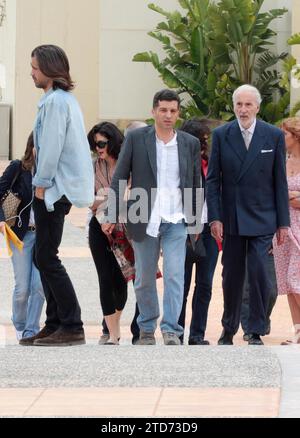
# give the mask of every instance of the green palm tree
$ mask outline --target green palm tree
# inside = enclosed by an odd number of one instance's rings
[[[178,92],[184,96],[184,105],[185,116],[204,115],[208,117],[230,120],[233,116],[231,97],[233,90],[239,85],[245,83],[251,83],[259,88],[263,96],[262,114],[270,114],[263,108],[273,102],[277,94],[279,99],[281,90],[280,85],[281,77],[276,67],[278,61],[287,59],[287,53],[275,54],[269,49],[273,44],[272,39],[277,33],[270,29],[270,24],[274,19],[282,17],[288,9],[273,9],[262,14],[261,10],[264,0],[221,0],[217,3],[211,0],[177,0],[184,12],[175,11],[168,12],[153,4],[147,6],[164,17],[164,21],[159,23],[149,35],[161,42],[166,56],[161,61],[155,52],[145,52],[136,54],[132,60],[139,62],[150,62],[158,72],[165,84],[171,88],[176,88]]]

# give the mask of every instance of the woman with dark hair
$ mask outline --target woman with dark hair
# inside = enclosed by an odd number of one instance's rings
[[[12,161],[5,171],[0,179],[0,200],[10,187],[15,177],[17,177],[12,189],[20,196],[21,202],[18,208],[16,221],[12,229],[24,245],[22,253],[12,244],[12,261],[15,280],[15,284],[12,303],[12,319],[16,332],[17,340],[33,336],[39,332],[39,323],[44,301],[44,294],[39,272],[33,262],[33,255],[35,243],[35,225],[32,207],[33,192],[32,185],[32,175],[34,163],[34,151],[33,134],[31,133],[28,139],[24,156],[21,161],[17,160]],[[3,209],[0,204],[0,231],[4,233],[5,221]]]
[[[97,154],[97,158],[95,162],[95,202],[91,208],[93,215],[89,225],[89,243],[94,262],[98,273],[100,292],[100,301],[104,317],[109,333],[109,339],[103,344],[110,345],[118,345],[120,336],[120,317],[127,300],[127,284],[124,278],[114,255],[110,249],[110,243],[107,237],[103,232],[100,225],[107,202],[108,192],[115,169],[120,150],[123,140],[123,135],[115,125],[109,122],[103,122],[93,127],[88,136],[91,150]]]
[[[201,236],[206,253],[200,256],[195,254],[191,246],[187,240],[187,249],[185,263],[184,298],[181,314],[178,322],[184,329],[185,325],[186,305],[191,283],[192,273],[194,262],[196,266],[195,284],[192,302],[192,313],[188,343],[191,345],[208,345],[210,342],[204,339],[207,321],[208,309],[211,298],[213,277],[218,257],[219,250],[216,241],[211,235],[208,223],[204,223],[204,227]],[[181,130],[186,132],[194,136],[199,139],[201,147],[201,157],[199,156],[201,163],[201,170],[202,186],[205,190],[205,180],[208,168],[208,140],[210,133],[209,120],[194,118],[183,123]],[[181,340],[183,343],[183,335]]]

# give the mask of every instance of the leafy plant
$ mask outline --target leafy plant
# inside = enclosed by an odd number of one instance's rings
[[[275,54],[270,50],[276,32],[269,27],[272,21],[283,16],[288,9],[275,9],[262,13],[261,10],[264,0],[219,0],[217,4],[211,0],[177,0],[184,13],[177,11],[169,12],[151,3],[148,7],[164,17],[164,21],[160,22],[149,35],[160,42],[166,56],[160,60],[157,54],[151,51],[136,54],[132,60],[139,62],[151,62],[168,88],[176,88],[183,98],[184,117],[199,116],[228,120],[234,117],[231,98],[233,90],[240,84],[251,83],[259,89],[262,95],[261,117],[268,121],[274,122],[286,114],[289,108],[290,86],[291,59],[287,53]],[[298,44],[300,40],[300,33],[291,37],[289,44]],[[279,62],[283,63],[283,75],[279,72],[277,66]]]
[[[0,5],[0,25],[1,27],[6,16],[6,0],[1,0]]]

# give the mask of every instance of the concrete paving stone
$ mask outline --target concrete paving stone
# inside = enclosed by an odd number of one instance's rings
[[[47,389],[43,394],[26,412],[26,416],[73,416],[80,417],[85,416],[108,417],[119,415],[123,417],[146,417],[153,416],[161,392],[161,388],[79,388],[57,388],[53,389]],[[74,400],[81,400],[77,405]]]
[[[40,397],[44,390],[41,388],[31,389],[27,389],[24,393],[24,390],[15,388],[8,389],[0,389],[0,416],[17,416],[23,416],[28,408],[32,406],[35,401]]]
[[[137,387],[235,387],[272,388],[280,386],[281,371],[277,357],[270,348],[232,347],[228,348],[220,347],[212,347],[196,348],[187,346],[167,347],[162,345],[152,346],[101,346],[89,343],[85,346],[64,348],[48,348],[9,346],[0,349],[0,387],[4,388],[53,387],[126,387],[130,386]]]
[[[200,417],[253,417],[277,417],[280,392],[278,388],[186,388],[165,388],[162,395],[156,411],[157,417]]]
[[[0,404],[0,416],[36,417],[64,418],[69,417],[96,417],[101,418],[106,417],[113,418],[140,417],[153,418],[157,417],[174,418],[196,417],[200,418],[215,417],[258,417],[269,418],[278,416],[278,401],[280,394],[279,388],[144,388],[57,388],[36,390],[38,395],[34,398],[30,398],[28,393],[33,391],[26,389],[0,389],[0,397],[4,397],[9,402]],[[17,411],[13,411],[10,415],[10,400],[17,396],[23,399],[23,403]],[[81,400],[77,405],[74,400]]]

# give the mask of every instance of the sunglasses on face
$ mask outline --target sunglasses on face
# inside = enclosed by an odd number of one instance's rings
[[[95,142],[95,147],[99,147],[97,148],[102,149],[106,147],[108,143],[108,141],[97,141],[99,142]]]

